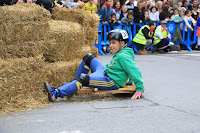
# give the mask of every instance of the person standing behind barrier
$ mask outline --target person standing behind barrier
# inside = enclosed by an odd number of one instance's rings
[[[174,16],[178,14],[179,14],[179,10],[176,8],[175,7],[173,11],[173,15],[171,17],[172,21],[174,17]]]
[[[192,11],[191,10],[187,10],[185,13],[184,19],[185,25],[185,32],[187,32],[187,28],[188,28],[192,31],[194,31],[193,27],[190,25],[188,21],[192,21],[194,27],[196,24],[196,20],[193,20],[195,19],[191,17],[192,13]],[[181,25],[181,29],[183,29],[183,25]],[[187,35],[187,34],[186,33],[186,35]]]
[[[169,13],[171,9],[170,8],[167,4],[166,6],[164,6],[163,10],[159,15],[159,17],[160,21],[164,20],[168,21],[172,21],[172,19],[170,19],[170,13]]]
[[[152,21],[150,22],[148,23],[150,24],[142,26],[139,31],[134,38],[133,37],[132,43],[136,45],[140,55],[145,55],[148,53],[144,51],[146,50],[146,49],[152,45],[153,40],[154,40],[152,36],[153,34],[153,30],[155,29],[156,25],[156,23]]]
[[[134,16],[134,22],[137,23],[143,23],[144,19],[144,15],[145,9],[143,7],[143,3],[142,2],[138,2],[138,3],[137,7],[135,7],[133,12]]]
[[[196,21],[199,13],[199,9],[198,0],[193,0],[192,5],[193,10],[192,12],[192,16]]]
[[[184,13],[185,13],[184,9],[183,9],[179,11],[179,14],[175,15],[174,15],[173,20],[176,24],[176,27],[175,32],[173,38],[173,43],[175,44],[176,41],[179,40],[179,42],[182,42],[182,38],[179,28],[179,22],[183,21],[184,17]]]
[[[164,6],[168,5],[170,9],[170,16],[173,15],[173,0],[168,0],[163,3],[163,7],[166,7]]]
[[[197,20],[197,26],[198,26],[196,34],[198,39],[197,45],[197,49],[200,50],[200,12],[198,15],[199,18]]]
[[[148,11],[145,11],[145,15],[144,13],[145,17],[143,22],[145,25],[148,21],[149,24],[150,20],[150,19]]]
[[[127,25],[127,26],[131,24],[133,24],[134,19],[133,14],[133,12],[132,11],[128,11],[127,15],[126,15],[122,18],[121,22]]]
[[[163,2],[162,1],[158,1],[157,4],[157,9],[160,14],[163,10]]]
[[[193,9],[191,5],[189,4],[189,0],[183,0],[182,3],[181,9],[184,9],[186,11],[187,10],[191,10],[192,12]]]
[[[177,7],[177,8],[180,12],[182,6],[182,2],[178,2]]]
[[[127,6],[125,5],[123,5],[121,9],[120,20],[120,22],[122,18],[127,15]]]
[[[129,1],[125,2],[126,7],[127,5],[128,11],[130,10],[134,11],[132,10],[137,6],[138,2],[135,0],[127,0]]]
[[[99,14],[101,18],[100,21],[102,24],[107,24],[108,23],[111,12],[111,8],[110,10],[111,6],[112,0],[107,0],[103,5],[101,9],[100,10]]]
[[[94,3],[94,0],[89,0],[82,9],[83,10],[86,12],[94,14],[97,12],[97,7]]]
[[[169,43],[169,40],[171,40],[171,36],[169,32],[168,31],[167,26],[166,28],[167,22],[168,21],[162,20],[160,24],[156,29],[153,38],[154,36],[155,41],[154,42],[154,47],[158,48],[159,53],[163,54],[164,53],[169,51],[169,45],[170,47]]]
[[[111,11],[112,14],[114,12],[116,15],[116,20],[119,21],[120,21],[121,10],[120,9],[120,2],[118,1],[114,3],[113,8]]]
[[[111,14],[109,22],[110,29],[113,30],[114,28],[114,26],[116,26],[120,24],[121,22],[117,20],[116,19],[116,14],[115,13],[111,13]]]
[[[154,5],[150,10],[149,15],[151,21],[159,21],[159,13]]]

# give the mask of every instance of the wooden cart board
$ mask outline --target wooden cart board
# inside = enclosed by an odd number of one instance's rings
[[[136,87],[134,83],[133,85],[126,85],[125,87],[121,88],[120,88],[117,90],[98,90],[98,88],[93,88],[85,87],[81,87],[83,88],[76,92],[79,93],[134,93],[136,91]],[[146,89],[143,89],[143,93],[144,91]]]

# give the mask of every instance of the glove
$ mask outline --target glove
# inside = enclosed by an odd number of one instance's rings
[[[135,92],[133,96],[130,98],[134,100],[135,99],[140,99],[140,98],[142,94],[142,92]]]
[[[132,85],[132,83],[131,82],[127,82],[126,85]]]

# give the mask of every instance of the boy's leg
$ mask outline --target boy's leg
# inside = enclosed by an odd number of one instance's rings
[[[56,97],[61,97],[63,98],[65,96],[74,94],[74,93],[82,88],[82,86],[88,86],[89,84],[89,80],[90,78],[88,74],[85,74],[83,73],[79,75],[74,81],[67,83],[66,83],[60,87],[56,89],[51,88],[51,87],[46,81],[44,84],[44,88],[47,90],[48,94],[49,101],[53,101],[52,102],[56,100],[58,98]]]
[[[94,88],[98,88],[100,90],[117,90],[118,88],[115,84],[113,80],[108,77],[102,70],[99,70],[89,75],[90,77],[90,81],[88,87]]]
[[[95,56],[89,53],[90,54],[88,54],[83,57],[83,61],[81,63],[78,68],[74,79],[76,79],[81,73],[88,74],[88,73],[90,69],[92,73],[96,71],[97,70],[102,70],[106,68],[99,62],[99,61]]]

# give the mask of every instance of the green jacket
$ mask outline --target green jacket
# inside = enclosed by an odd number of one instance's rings
[[[128,78],[129,80],[129,82],[134,83],[136,86],[136,92],[142,92],[143,88],[144,90],[142,75],[141,77],[141,72],[139,68],[137,66],[134,60],[134,54],[132,49],[127,47],[122,49],[121,49],[118,53],[114,55],[110,63],[110,64],[107,65],[105,70],[104,71],[114,82],[118,88],[123,87],[124,87],[127,82]]]

